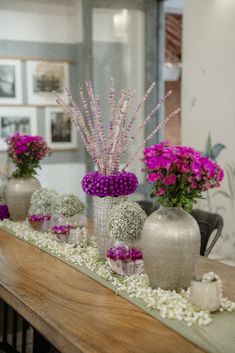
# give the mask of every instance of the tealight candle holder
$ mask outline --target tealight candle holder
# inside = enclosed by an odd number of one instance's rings
[[[190,299],[192,303],[198,307],[203,310],[207,310],[211,312],[214,312],[218,310],[220,306],[220,284],[218,279],[214,279],[213,281],[203,281],[200,279],[194,279],[191,281],[190,292]]]
[[[62,243],[69,243],[70,230],[70,226],[68,225],[60,225],[56,226],[53,226],[51,230],[52,234],[52,238]]]

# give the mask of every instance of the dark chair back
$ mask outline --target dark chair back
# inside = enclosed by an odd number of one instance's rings
[[[160,207],[160,205],[158,205],[154,206],[152,201],[144,200],[140,200],[142,201],[137,201],[137,202],[146,213],[147,215],[148,216]]]
[[[201,235],[201,242],[200,255],[204,256],[208,256],[217,241],[221,234],[223,227],[223,223],[224,225],[223,219],[221,215],[215,213],[211,213],[203,210],[198,209],[194,209],[191,214],[197,222],[199,226]],[[212,233],[215,230],[217,230],[215,234],[213,239],[207,249],[207,245],[208,243]]]

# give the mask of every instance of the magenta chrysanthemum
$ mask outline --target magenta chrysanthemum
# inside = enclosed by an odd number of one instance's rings
[[[85,176],[82,180],[82,185],[83,191],[90,195],[95,196],[103,197],[108,196],[120,196],[132,194],[136,191],[138,184],[138,179],[134,173],[126,172],[119,172],[115,174],[106,176],[101,174],[97,171],[91,172],[85,175]]]

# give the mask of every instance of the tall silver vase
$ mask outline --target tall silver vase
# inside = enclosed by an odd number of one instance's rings
[[[195,261],[200,252],[200,232],[198,224],[192,216],[181,208],[164,208],[162,207],[150,215],[145,222],[143,229],[142,246],[145,270],[149,278],[151,286],[155,288],[159,287],[163,289],[176,289],[188,287],[193,276]]]
[[[32,177],[26,177],[28,178],[20,177],[15,178],[11,178],[8,183],[6,187],[6,200],[10,214],[10,218],[14,221],[23,221],[27,218],[28,212],[30,205],[30,201],[32,193],[37,189],[41,188],[40,182],[36,178]]]
[[[111,197],[112,196],[103,197],[93,196],[93,214],[95,230],[95,238],[99,254],[104,260],[106,256],[107,250],[111,245],[111,241],[109,233],[109,226],[108,222],[111,209],[116,205],[121,203],[127,200],[127,196],[123,196]]]

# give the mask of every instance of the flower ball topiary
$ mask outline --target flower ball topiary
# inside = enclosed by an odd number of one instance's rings
[[[111,237],[119,241],[127,244],[131,244],[140,239],[143,226],[147,216],[143,209],[142,209],[138,203],[126,201],[112,208],[110,215],[109,222],[109,226]]]
[[[54,208],[59,196],[56,190],[44,188],[41,188],[34,191],[31,197],[31,206],[40,210],[45,214],[53,212]]]
[[[56,204],[56,212],[60,215],[64,216],[65,217],[71,217],[75,215],[76,214],[82,213],[84,211],[85,207],[81,200],[76,196],[72,194],[67,194],[69,195],[61,195],[58,199],[57,203]]]

